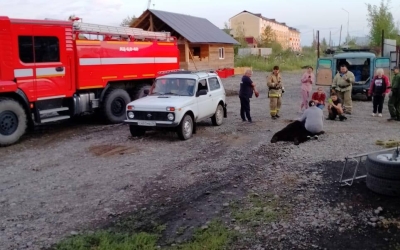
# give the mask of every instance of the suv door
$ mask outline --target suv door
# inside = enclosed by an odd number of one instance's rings
[[[316,85],[323,86],[330,86],[332,85],[333,77],[333,70],[332,72],[333,64],[333,60],[329,58],[320,58],[319,60],[318,58],[316,73]]]
[[[214,111],[214,113],[215,113],[217,106],[220,100],[222,100],[224,94],[221,87],[221,84],[217,77],[210,77],[208,80],[210,91],[211,94]]]
[[[208,81],[206,79],[202,79],[198,81],[197,91],[196,93],[203,89],[207,90],[207,94],[196,97],[197,98],[198,114],[198,119],[200,120],[211,117],[214,114],[215,110],[213,106],[212,97],[212,93],[211,95],[210,90],[208,85]]]

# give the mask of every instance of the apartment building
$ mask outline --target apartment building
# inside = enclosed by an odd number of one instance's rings
[[[300,33],[297,29],[288,26],[284,23],[279,22],[274,19],[271,19],[264,17],[260,14],[256,14],[245,10],[229,19],[230,26],[231,30],[231,35],[235,37],[241,35],[247,37],[253,37],[256,39],[260,39],[266,27],[270,26],[274,32],[276,37],[276,41],[281,44],[284,49],[291,49],[294,51],[301,51],[301,44]]]

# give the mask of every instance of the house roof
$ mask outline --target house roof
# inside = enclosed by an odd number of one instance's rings
[[[213,24],[208,20],[204,18],[197,17],[181,14],[157,10],[152,9],[148,9],[142,16],[149,12],[166,24],[172,29],[190,42],[193,43],[213,43],[234,44],[238,44],[240,43],[225,32]],[[138,25],[138,20],[142,18],[138,18],[132,26]]]
[[[286,23],[276,21],[276,19],[267,18],[263,16],[261,15],[263,14],[257,13],[253,13],[245,10],[237,14],[230,18],[230,19],[240,14],[244,13],[248,13],[252,15],[256,16],[264,20],[271,22],[288,27],[291,30],[299,32],[300,31],[296,29],[296,28],[288,26],[287,24],[286,26]]]

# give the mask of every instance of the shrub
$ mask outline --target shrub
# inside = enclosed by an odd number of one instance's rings
[[[272,54],[266,58],[258,56],[251,55],[242,57],[235,57],[235,67],[251,67],[255,70],[260,71],[272,71],[273,66],[278,65],[281,70],[288,71],[300,70],[304,67],[309,65],[315,67],[317,60],[317,55],[315,51],[310,50],[306,50],[300,53],[285,51],[277,53]]]

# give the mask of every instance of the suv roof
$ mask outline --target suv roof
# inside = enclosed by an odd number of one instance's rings
[[[373,53],[369,52],[341,52],[343,53],[339,53],[333,56],[333,58],[371,58],[371,57],[373,58],[377,56]]]
[[[189,78],[196,79],[208,77],[214,77],[219,76],[215,73],[211,72],[201,72],[183,71],[177,71],[179,72],[174,72],[168,73],[162,76],[156,78]]]

